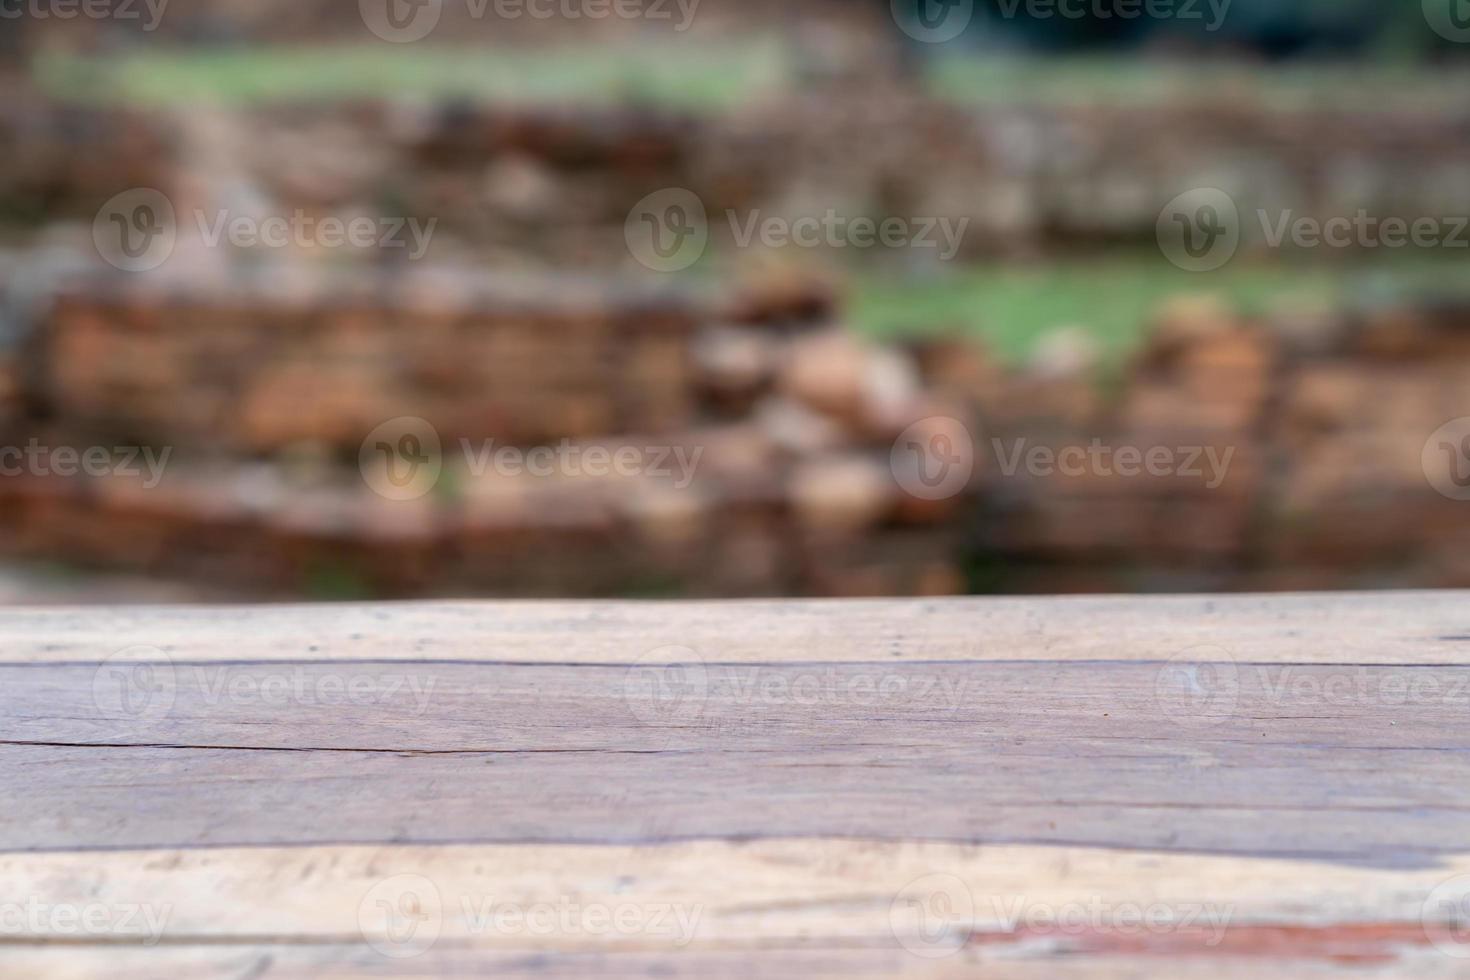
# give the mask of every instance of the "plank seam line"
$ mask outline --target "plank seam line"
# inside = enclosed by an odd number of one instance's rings
[[[426,749],[404,748],[399,749],[315,746],[259,746],[158,743],[108,743],[35,741],[0,739],[0,746],[76,748],[164,749],[222,751],[287,752],[331,752],[409,755],[493,755],[548,754],[610,754],[655,755],[691,754],[696,750],[619,749],[613,748],[519,749]]]
[[[455,658],[299,658],[285,657],[274,659],[180,659],[169,657],[171,665],[204,667],[305,665],[339,667],[345,664],[402,666],[553,667],[603,669],[654,668],[683,662],[672,659],[666,662],[498,660]],[[1178,659],[1127,659],[1111,658],[1089,659],[1038,656],[1030,658],[877,659],[861,660],[715,660],[696,658],[706,667],[872,667],[879,664],[894,667],[921,666],[1105,666],[1142,667],[1179,664]],[[1470,660],[1441,662],[1234,660],[1228,661],[1237,666],[1254,667],[1432,669],[1470,669]],[[97,660],[0,660],[0,668],[99,668],[108,662],[105,658]],[[1200,664],[1227,662],[1202,660]]]
[[[1159,842],[1131,846],[1099,840],[1056,838],[1007,837],[991,839],[924,837],[880,837],[834,833],[801,834],[788,832],[767,836],[752,833],[671,835],[664,837],[613,838],[447,838],[435,840],[343,839],[169,843],[50,845],[17,848],[0,845],[0,858],[40,855],[209,852],[235,850],[300,850],[318,848],[392,849],[500,848],[534,846],[556,846],[590,848],[650,848],[706,843],[740,846],[755,843],[826,841],[849,842],[879,846],[926,845],[970,847],[977,850],[1031,847],[1051,850],[1076,849],[1140,855],[1173,855],[1301,861],[1362,868],[1395,870],[1444,867],[1445,857],[1470,857],[1467,847],[1418,847],[1401,843],[1378,851],[1337,850],[1333,851],[1291,849],[1265,850],[1188,847]],[[1414,858],[1416,863],[1407,864],[1393,859]]]

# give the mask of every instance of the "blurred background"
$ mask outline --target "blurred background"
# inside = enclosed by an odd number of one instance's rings
[[[0,342],[0,602],[321,600],[450,596],[809,596],[1468,587],[1470,578],[1470,2],[1463,0],[385,0],[0,0]]]

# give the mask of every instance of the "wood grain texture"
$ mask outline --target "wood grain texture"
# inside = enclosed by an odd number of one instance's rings
[[[1464,860],[1425,872],[1320,867],[1307,863],[1070,849],[820,841],[707,842],[635,847],[356,847],[142,852],[102,855],[11,855],[0,866],[8,885],[52,904],[79,894],[113,909],[148,902],[166,927],[156,946],[130,942],[164,960],[229,965],[244,975],[260,959],[289,977],[327,968],[377,971],[493,968],[515,975],[570,975],[596,959],[632,974],[666,964],[682,975],[736,975],[755,956],[779,974],[961,976],[987,967],[996,973],[1088,962],[1080,976],[1130,976],[1152,960],[1154,970],[1180,963],[1202,971],[1213,960],[1244,970],[1330,959],[1354,963],[1358,975],[1369,975],[1422,943],[1421,902],[1442,879],[1470,869]],[[902,945],[927,953],[922,933],[906,932],[900,895],[937,874],[964,883],[965,944],[944,956],[919,955]],[[416,955],[395,960],[364,940],[388,944],[384,920],[373,917],[375,900],[399,887],[415,888],[433,920],[433,942]],[[1101,926],[1052,923],[1036,913],[1094,907],[1104,908]],[[505,916],[505,909],[562,909],[555,930]],[[1107,920],[1109,912],[1132,907],[1160,916],[1156,929]],[[0,962],[43,962],[41,943],[23,951],[0,948]],[[629,912],[624,930],[592,917],[592,909]],[[1418,957],[1427,969],[1450,957]],[[51,938],[50,946],[86,947]]]
[[[0,656],[12,662],[93,662],[120,647],[141,642],[199,661],[291,661],[318,658],[411,661],[446,657],[481,662],[620,664],[671,647],[695,648],[714,661],[757,663],[802,660],[855,662],[1039,660],[1157,660],[1202,643],[1219,644],[1243,660],[1302,663],[1465,663],[1470,642],[1470,606],[1463,593],[1449,591],[1348,594],[776,601],[704,602],[470,602],[198,607],[64,608],[8,610],[0,622]]]
[[[758,603],[486,603],[17,611],[0,620],[0,975],[49,976],[1064,976],[1470,976],[1470,596],[1457,592],[1361,595]]]

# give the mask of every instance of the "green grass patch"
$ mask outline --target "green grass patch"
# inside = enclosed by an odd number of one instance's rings
[[[873,336],[889,338],[953,331],[981,338],[1002,357],[1013,362],[1025,358],[1039,337],[1056,327],[1079,326],[1095,337],[1108,358],[1116,363],[1138,345],[1158,304],[1174,294],[1207,292],[1217,294],[1245,314],[1258,313],[1295,302],[1315,307],[1365,299],[1450,293],[1470,295],[1470,257],[1443,252],[1400,255],[1371,262],[1261,263],[1238,261],[1210,274],[1192,274],[1171,266],[1155,253],[1019,265],[991,265],[920,280],[862,277],[854,280],[850,309],[854,325]]]
[[[461,99],[480,102],[609,104],[630,103],[706,109],[726,107],[785,84],[790,65],[783,46],[767,39],[745,43],[713,45],[689,43],[650,49],[647,45],[581,46],[564,50],[413,46],[409,51],[385,45],[316,46],[154,51],[106,58],[53,55],[37,58],[35,79],[46,94],[73,101],[163,107],[201,102],[233,106],[285,102],[321,102],[349,99]]]
[[[36,82],[50,95],[83,102],[165,106],[204,102],[229,105],[373,98],[446,99],[499,102],[649,103],[696,109],[716,109],[792,89],[798,74],[792,47],[775,36],[757,36],[708,42],[684,38],[675,44],[633,43],[520,48],[486,46],[347,44],[221,48],[163,48],[109,56],[42,55],[35,63]],[[1153,58],[1001,56],[961,51],[940,53],[925,61],[925,80],[932,94],[959,103],[989,105],[1120,105],[1215,102],[1258,103],[1274,107],[1411,108],[1470,107],[1470,68],[1425,67],[1409,63],[1267,65]]]

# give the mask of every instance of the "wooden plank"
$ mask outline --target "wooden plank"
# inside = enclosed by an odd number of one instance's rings
[[[624,975],[629,976],[1081,976],[1470,976],[1470,808],[1470,596],[1411,595],[706,604],[551,603],[189,609],[23,611],[0,619],[0,974],[50,976]],[[435,941],[407,958],[390,953],[409,922],[427,922]],[[1147,908],[1162,917],[1156,930],[1125,918]],[[1046,920],[1075,912],[1076,929]]]
[[[1465,857],[1436,869],[1401,870],[1318,866],[1308,862],[1035,847],[985,847],[814,839],[810,841],[708,842],[632,847],[544,846],[350,847],[6,856],[0,865],[8,890],[29,896],[34,909],[24,930],[7,934],[5,943],[87,945],[89,940],[171,949],[199,945],[333,949],[359,943],[388,961],[475,950],[619,955],[634,963],[654,963],[687,951],[710,956],[761,950],[867,952],[881,962],[895,948],[922,962],[969,953],[978,961],[1099,955],[1260,960],[1278,953],[1283,932],[1295,959],[1387,960],[1403,946],[1427,946],[1424,901],[1449,877],[1470,871]],[[80,896],[112,916],[91,935],[50,913]],[[931,904],[943,893],[952,930],[924,932],[911,901]],[[412,908],[417,928],[394,930],[393,909]]]
[[[8,976],[49,978],[53,980],[157,980],[161,977],[218,977],[233,980],[333,980],[362,977],[549,978],[576,980],[595,977],[689,980],[747,980],[754,975],[775,980],[845,980],[856,977],[899,977],[911,980],[1129,980],[1158,977],[1174,980],[1315,980],[1322,978],[1446,980],[1468,976],[1462,964],[1431,952],[1408,949],[1391,958],[1361,960],[1348,955],[1336,963],[1272,953],[1244,958],[1191,959],[1142,955],[1048,957],[1044,959],[993,958],[969,949],[946,960],[924,960],[900,950],[773,950],[760,956],[757,968],[747,952],[693,950],[678,955],[582,953],[547,954],[436,947],[408,963],[388,962],[360,944],[308,948],[262,944],[246,947],[72,948],[0,949],[0,969]]]
[[[332,659],[414,660],[451,658],[483,662],[628,663],[630,659],[686,656],[679,649],[693,649],[712,661],[751,663],[809,660],[829,661],[1158,660],[1200,644],[1217,644],[1245,662],[1464,664],[1470,644],[1470,604],[1458,592],[1398,592],[1365,594],[1188,596],[705,602],[473,602],[197,607],[9,609],[0,621],[0,658],[13,662],[93,662],[124,646],[144,644],[197,661]]]
[[[905,664],[610,666],[376,663],[156,664],[121,661],[102,667],[9,665],[0,669],[0,705],[7,720],[0,748],[0,785],[18,789],[0,823],[0,848],[151,847],[364,842],[638,842],[708,837],[825,836],[981,842],[1040,842],[1421,863],[1460,846],[1470,810],[1470,734],[1459,723],[1470,706],[1470,668],[1036,662]],[[169,696],[130,716],[111,685],[143,689],[138,670]],[[363,785],[397,787],[396,793],[363,793]],[[427,799],[436,801],[433,820],[420,817]]]

